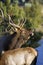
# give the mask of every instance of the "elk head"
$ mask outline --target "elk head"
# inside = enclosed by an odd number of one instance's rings
[[[24,28],[23,27],[26,22],[26,20],[24,20],[20,21],[17,25],[13,23],[12,19],[11,19],[10,15],[8,15],[9,17],[9,24],[14,27],[17,34],[12,40],[12,44],[10,45],[10,49],[16,48],[20,48],[23,44],[25,44],[30,37],[30,30],[28,30]]]

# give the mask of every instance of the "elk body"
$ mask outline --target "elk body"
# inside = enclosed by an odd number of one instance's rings
[[[35,58],[37,57],[37,51],[30,47],[27,47],[27,48],[18,48],[19,49],[11,50],[4,53],[4,55],[1,57],[1,60],[0,60],[0,65],[31,65],[32,64],[32,65],[35,65],[35,63],[34,63],[36,59]],[[33,61],[34,61],[34,62]],[[32,63],[33,63],[33,64]]]

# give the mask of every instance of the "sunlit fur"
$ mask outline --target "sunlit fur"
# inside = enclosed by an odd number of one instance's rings
[[[0,65],[30,65],[37,55],[37,51],[30,47],[26,47],[28,48],[20,48],[13,50],[8,51],[5,53],[4,54],[1,59],[0,61]]]

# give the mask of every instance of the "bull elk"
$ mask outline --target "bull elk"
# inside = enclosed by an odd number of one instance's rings
[[[19,48],[24,44],[25,44],[30,37],[30,30],[28,30],[24,28],[23,27],[26,21],[26,20],[21,21],[17,24],[14,24],[12,20],[10,15],[7,14],[9,18],[9,24],[14,28],[12,28],[14,31],[14,33],[8,36],[4,43],[3,44],[3,49],[4,51],[11,50],[15,48]],[[2,10],[0,8],[0,10],[2,14],[2,18],[4,21],[4,15]],[[0,42],[0,44],[1,44],[1,43]]]
[[[0,65],[36,65],[37,52],[36,50],[30,47],[25,47],[27,48],[20,48],[13,50],[12,50],[5,52],[1,58],[0,63]]]

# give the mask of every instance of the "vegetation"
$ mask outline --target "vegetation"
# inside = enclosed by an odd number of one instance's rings
[[[24,7],[21,7],[18,5],[18,3],[17,4],[18,0],[17,1],[15,1],[13,3],[11,3],[11,0],[7,0],[3,3],[2,1],[0,1],[0,7],[3,10],[4,16],[6,20],[4,20],[2,21],[2,18],[0,18],[0,19],[2,22],[1,23],[2,23],[0,26],[0,31],[2,29],[3,30],[4,27],[4,33],[6,28],[9,27],[8,17],[7,14],[9,14],[14,22],[14,23],[18,23],[22,19],[23,20],[23,19],[26,19],[26,23],[24,27],[26,27],[26,28],[35,28],[38,27],[40,24],[41,23],[41,8],[39,3],[33,2],[31,3],[31,7],[25,6]],[[0,16],[1,16],[1,12],[0,12]],[[15,3],[16,2],[16,3]],[[7,21],[7,22],[6,22]],[[3,24],[3,25],[2,25]],[[6,27],[5,27],[6,26]]]
[[[31,6],[25,6],[25,5],[24,6],[20,6],[18,5],[18,0],[13,0],[13,2],[11,2],[11,0],[5,0],[5,2],[4,3],[2,1],[0,1],[0,36],[1,36],[1,34],[4,35],[5,33],[10,33],[12,31],[12,28],[11,25],[9,24],[9,14],[13,22],[13,23],[18,24],[20,22],[21,23],[21,21],[24,21],[25,20],[25,25],[23,26],[24,28],[29,29],[31,28],[31,29],[34,29],[34,30],[37,29],[41,25],[41,23],[43,23],[43,21],[42,21],[42,15],[41,15],[41,6],[40,3],[37,2],[37,1],[33,0],[32,3],[30,3],[31,4]],[[34,47],[35,46],[35,47],[38,47],[39,46],[39,44],[38,45],[36,44],[37,42],[41,37],[40,37],[40,33],[35,33],[34,39],[33,38],[31,40],[28,41],[28,43],[25,44],[26,46],[31,46]],[[29,44],[29,41],[31,42],[31,44]],[[10,31],[9,30],[10,30]],[[9,31],[9,32],[8,31]]]

